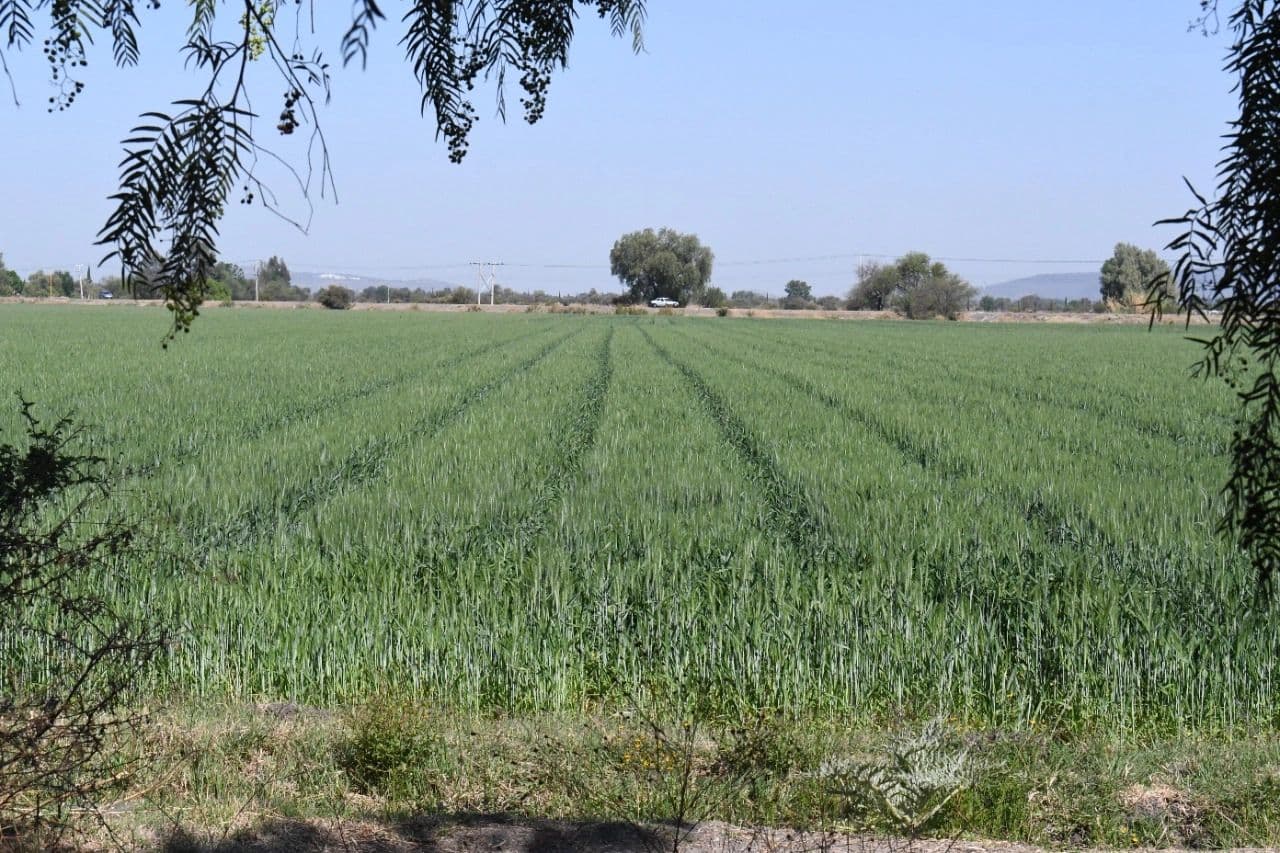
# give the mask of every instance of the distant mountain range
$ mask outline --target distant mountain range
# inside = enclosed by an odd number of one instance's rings
[[[996,297],[1015,299],[1028,295],[1034,295],[1049,299],[1078,299],[1085,298],[1098,299],[1100,287],[1099,276],[1097,272],[1041,274],[991,285],[982,289],[983,293]]]
[[[408,280],[402,280],[337,273],[292,272],[291,277],[292,284],[306,288],[313,291],[331,285],[337,284],[358,292],[368,287],[385,285],[395,288],[422,289],[426,291],[435,291],[457,287],[456,283],[427,278]]]

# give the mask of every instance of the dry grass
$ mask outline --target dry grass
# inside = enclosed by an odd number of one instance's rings
[[[971,311],[960,314],[958,322],[991,323],[1036,323],[1131,325],[1146,325],[1151,321],[1146,313],[987,312]],[[790,310],[767,308],[740,309],[734,307],[727,316],[763,319],[842,320],[849,321],[888,320],[905,321],[903,317],[891,311],[862,311],[815,309],[809,310]],[[500,304],[382,303],[356,302],[351,309],[362,311],[415,311],[441,313],[460,313],[480,311],[487,313],[505,314],[527,312],[531,306],[522,304]],[[163,302],[156,300],[115,299],[111,300],[83,300],[60,297],[12,297],[0,297],[0,304],[26,304],[110,307],[163,307]],[[200,310],[253,309],[319,309],[324,307],[314,302],[237,301],[228,305],[215,302],[206,303]],[[600,315],[613,315],[616,308],[612,305],[562,304],[552,303],[543,308],[549,312]],[[716,318],[716,309],[691,306],[667,311],[670,315],[682,317]],[[1159,324],[1173,326],[1185,322],[1184,318],[1167,315]],[[636,305],[642,313],[657,316],[661,310]],[[1210,322],[1217,322],[1217,314],[1210,313]],[[1192,325],[1202,325],[1204,321],[1196,318]]]
[[[341,768],[340,756],[360,712],[265,703],[251,706],[179,707],[159,714],[143,748],[151,757],[151,773],[138,777],[130,793],[104,808],[105,828],[93,831],[80,846],[228,853],[313,850],[406,851],[671,850],[676,825],[682,826],[679,848],[700,853],[765,850],[1032,850],[1028,845],[1102,847],[1267,845],[1280,841],[1280,801],[1273,801],[1280,743],[1274,735],[1229,741],[1171,740],[1144,744],[1115,742],[1105,733],[1072,739],[986,732],[964,734],[984,767],[976,784],[931,831],[933,841],[892,840],[870,811],[827,792],[812,770],[824,755],[876,753],[886,741],[891,727],[831,719],[777,721],[744,740],[741,729],[754,721],[709,721],[686,741],[676,721],[659,738],[643,713],[597,709],[576,717],[493,717],[422,713],[446,748],[432,768],[430,792],[417,796],[359,791]],[[753,761],[760,736],[778,740],[790,758],[784,762]],[[694,795],[686,809],[676,812],[675,793],[683,782]]]

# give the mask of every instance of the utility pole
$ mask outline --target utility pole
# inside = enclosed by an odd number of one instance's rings
[[[259,285],[261,273],[261,261],[255,261],[254,298],[255,303],[259,301]]]
[[[76,264],[74,268],[76,278],[79,288],[80,300],[84,300],[85,296],[84,287],[84,265]]]
[[[496,276],[493,268],[503,266],[505,262],[497,261],[484,261],[470,263],[477,268],[479,284],[477,288],[477,306],[482,305],[482,291],[487,284],[491,293],[491,306],[495,304]]]

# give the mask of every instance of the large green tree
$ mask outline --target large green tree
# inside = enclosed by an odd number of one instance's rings
[[[78,295],[78,285],[70,272],[63,270],[56,270],[49,272],[39,270],[29,275],[21,291],[25,295],[37,297],[70,297]]]
[[[812,306],[812,293],[810,285],[804,281],[792,278],[784,287],[785,295],[782,305],[784,309],[801,309]]]
[[[23,290],[23,283],[19,275],[15,272],[6,268],[3,259],[3,253],[0,253],[0,296],[10,296],[21,294]]]
[[[732,292],[729,297],[729,303],[732,307],[739,308],[752,308],[766,306],[769,302],[769,298],[766,294],[748,290],[738,290]]]
[[[856,284],[849,292],[846,305],[851,310],[869,310],[878,311],[890,309],[890,300],[899,285],[899,278],[893,266],[881,264],[877,262],[868,262],[860,265],[856,272]]]
[[[927,319],[940,316],[955,320],[976,294],[976,290],[957,275],[949,271],[943,263],[934,261],[926,253],[912,252],[903,256],[892,264],[867,263],[858,268],[858,283],[850,291],[847,304],[852,310],[892,310],[914,319]]]
[[[1099,277],[1101,297],[1108,302],[1126,305],[1138,305],[1145,302],[1154,284],[1160,281],[1162,290],[1167,287],[1170,270],[1169,265],[1152,250],[1144,250],[1132,244],[1121,242],[1115,246],[1112,256],[1102,264]]]
[[[314,40],[326,19],[340,14],[344,34],[336,47],[343,66],[364,66],[374,29],[386,20],[378,0],[334,4],[303,0],[188,0],[192,17],[181,50],[187,64],[203,76],[190,97],[144,113],[141,123],[128,133],[114,207],[98,237],[121,264],[129,287],[140,295],[161,295],[172,310],[176,329],[187,329],[205,295],[217,254],[218,222],[232,201],[273,207],[274,194],[263,184],[256,165],[274,157],[265,147],[271,123],[255,117],[274,112],[268,94],[255,90],[265,75],[249,72],[254,63],[276,71],[279,113],[273,128],[280,134],[309,133],[312,160],[296,169],[305,188],[330,188],[329,155],[320,126],[320,106],[329,99],[335,67]],[[586,13],[606,20],[616,36],[630,35],[634,50],[641,50],[646,0],[408,0],[398,14],[405,57],[421,91],[420,108],[430,118],[454,162],[463,159],[479,111],[472,101],[475,89],[490,80],[496,85],[498,114],[506,118],[505,80],[518,80],[525,119],[532,123],[543,117],[552,74],[566,66],[579,15]],[[136,66],[141,55],[139,33],[148,12],[160,3],[134,0],[0,0],[0,57],[41,44],[56,86],[49,110],[70,108],[82,90],[92,42],[108,42],[118,66]]]
[[[720,308],[728,306],[728,298],[724,291],[717,287],[707,287],[702,294],[700,301],[703,306],[709,308]]]
[[[291,274],[286,263],[282,258],[272,255],[261,267],[258,274],[261,283],[280,282],[286,285],[292,284]]]
[[[611,272],[628,288],[627,297],[634,302],[642,302],[661,297],[673,299],[684,305],[700,299],[710,279],[714,258],[712,251],[701,243],[695,234],[684,234],[668,228],[654,230],[650,228],[626,234],[616,241],[610,253]]]
[[[787,297],[804,300],[808,300],[812,299],[812,293],[810,285],[806,282],[801,280],[793,279],[786,284],[784,289]]]
[[[254,296],[253,283],[248,279],[240,266],[226,262],[218,262],[213,265],[207,279],[207,293],[209,298],[223,300],[252,300]]]
[[[259,268],[256,295],[262,301],[308,301],[312,295],[304,288],[292,285],[291,274],[286,263],[282,258],[273,255]]]

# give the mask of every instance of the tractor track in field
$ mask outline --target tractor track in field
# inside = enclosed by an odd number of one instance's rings
[[[854,423],[858,424],[895,449],[900,455],[924,469],[936,472],[945,479],[956,479],[975,474],[973,467],[964,461],[946,458],[936,449],[916,439],[908,430],[891,425],[864,407],[856,406],[825,391],[806,377],[793,374],[769,365],[763,365],[753,361],[750,365],[751,369],[769,374],[793,386]],[[690,341],[700,346],[717,358],[746,362],[742,358],[719,350],[701,339],[690,337]]]
[[[717,326],[717,331],[727,338],[735,340],[744,344],[757,346],[762,343],[778,348],[789,350],[789,355],[794,356],[796,348],[832,362],[840,362],[838,367],[832,365],[832,369],[847,369],[850,363],[848,358],[841,360],[841,353],[831,349],[806,337],[798,338],[781,338],[758,329],[749,334],[743,327],[735,324],[725,324]],[[908,366],[901,357],[894,353],[881,351],[874,353],[878,366],[886,366],[891,369],[904,368]],[[850,352],[843,354],[849,357],[858,357],[869,354],[862,352]]]
[[[725,399],[715,391],[697,371],[680,361],[653,339],[646,329],[640,328],[641,334],[662,359],[681,374],[691,386],[703,407],[719,429],[722,439],[733,448],[754,475],[753,479],[762,487],[769,510],[785,537],[802,561],[814,563],[835,558],[840,554],[836,541],[812,500],[802,487],[790,479],[748,424],[732,411]],[[854,551],[853,555],[860,564],[866,564],[866,555]]]
[[[988,393],[1007,398],[1017,403],[1042,408],[1086,413],[1097,422],[1111,428],[1118,424],[1140,435],[1167,441],[1179,448],[1190,446],[1198,448],[1209,454],[1220,454],[1226,451],[1225,439],[1217,439],[1202,430],[1185,431],[1174,429],[1163,423],[1135,416],[1122,409],[1100,410],[1095,407],[1083,406],[1077,401],[1046,391],[1053,383],[1046,378],[1040,377],[1043,381],[1024,386],[1005,383],[982,374],[974,373],[956,377],[957,381],[970,383]],[[840,360],[840,354],[820,345],[804,342],[803,348],[827,360],[825,366],[835,370],[846,369],[849,363]],[[797,342],[783,340],[770,335],[742,336],[736,330],[728,333],[742,342],[758,345],[762,342],[781,348],[793,348]],[[1216,414],[1212,418],[1228,429],[1233,428],[1233,420]],[[914,389],[906,388],[906,392],[917,400],[922,398]],[[900,358],[892,358],[894,367],[906,367]],[[1142,407],[1141,401],[1129,398],[1125,401],[1136,407]],[[880,352],[876,356],[883,365],[888,357]]]
[[[716,358],[736,360],[756,372],[767,374],[794,387],[847,420],[868,429],[908,461],[946,481],[955,481],[978,474],[971,466],[958,460],[948,459],[935,448],[931,448],[916,440],[904,429],[894,429],[872,413],[824,390],[807,377],[794,374],[777,367],[724,352],[697,338],[688,338]],[[1017,500],[1005,502],[1029,523],[1036,525],[1047,538],[1056,544],[1080,544],[1080,540],[1115,550],[1116,546],[1107,533],[1085,514],[1065,510],[1040,494],[1019,491]],[[1082,536],[1075,535],[1077,529],[1082,532]]]
[[[414,439],[431,437],[458,419],[474,406],[521,374],[533,368],[566,342],[583,331],[578,329],[547,344],[503,373],[484,383],[462,391],[451,403],[420,418],[395,435],[373,439],[352,451],[334,467],[300,485],[287,488],[281,500],[242,512],[230,520],[206,522],[191,537],[196,553],[244,547],[293,522],[303,513],[345,489],[366,484],[381,477],[394,453]]]
[[[534,511],[524,517],[517,526],[516,533],[522,541],[530,542],[542,532],[555,508],[559,505],[570,482],[580,470],[587,454],[594,448],[603,416],[606,398],[613,379],[612,342],[616,327],[610,326],[600,346],[597,361],[597,369],[585,385],[581,403],[568,425],[567,451],[538,491]]]
[[[425,370],[448,370],[469,360],[526,340],[546,330],[537,330],[507,340],[490,342],[413,369],[402,370],[391,376],[358,387],[317,399],[250,424],[233,434],[235,438],[252,441],[269,432],[331,410],[339,406],[367,398],[383,391],[403,386],[420,377]]]
[[[545,330],[537,330],[503,341],[492,342],[410,369],[401,370],[392,375],[276,412],[233,430],[228,430],[210,438],[217,440],[254,441],[270,432],[336,409],[341,406],[374,396],[379,393],[407,385],[428,370],[443,371],[502,348],[528,340]],[[154,462],[132,468],[129,473],[136,479],[149,478],[164,468],[168,460],[183,459],[190,452],[185,442],[176,442]]]
[[[606,399],[614,377],[612,342],[617,327],[610,326],[599,347],[596,370],[583,386],[580,401],[566,425],[565,450],[537,491],[529,511],[516,519],[473,525],[459,539],[459,543],[442,556],[459,561],[478,553],[486,553],[495,557],[513,552],[526,553],[545,530],[555,510],[559,506],[570,483],[580,470],[587,455],[594,448],[605,409]],[[418,555],[419,566],[426,566],[435,562],[432,554],[424,549]]]

